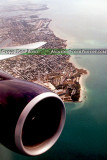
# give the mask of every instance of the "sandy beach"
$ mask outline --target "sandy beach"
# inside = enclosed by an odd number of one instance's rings
[[[78,62],[76,60],[76,55],[72,55],[69,60],[72,64],[73,62],[73,65],[77,68],[81,69],[81,68],[87,71],[87,74],[81,76],[79,80],[80,85],[81,87],[80,96],[79,100],[80,102],[85,100],[87,92],[85,84],[86,80],[90,74],[90,72],[81,66],[80,67],[80,63],[79,65]]]

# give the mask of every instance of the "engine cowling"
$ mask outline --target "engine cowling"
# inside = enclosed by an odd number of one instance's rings
[[[0,124],[1,128],[0,135],[0,141],[3,145],[12,150],[18,153],[20,153],[25,155],[34,156],[41,154],[45,152],[52,147],[59,137],[61,133],[64,126],[65,120],[65,108],[63,103],[59,96],[52,92],[46,88],[40,85],[22,80],[11,77],[13,76],[8,75],[1,71],[0,76],[0,77],[4,78],[0,81]]]

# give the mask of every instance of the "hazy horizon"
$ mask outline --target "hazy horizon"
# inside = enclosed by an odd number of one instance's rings
[[[23,2],[20,0],[4,0],[6,1],[1,0],[1,6],[5,4],[9,4],[9,5],[21,3],[25,4],[29,3],[46,4],[50,9],[50,10],[46,12],[47,17],[51,18],[53,20],[53,24],[56,34],[58,33],[60,35],[65,39],[69,41],[69,43],[68,41],[70,47],[79,48],[83,47],[88,48],[86,47],[99,48],[106,48],[107,36],[107,10],[106,11],[107,1],[105,0],[87,0],[89,1],[81,0],[76,0],[78,1],[72,0],[73,1],[65,0],[67,1],[61,0],[30,0],[32,1],[27,0],[25,3],[25,0]]]

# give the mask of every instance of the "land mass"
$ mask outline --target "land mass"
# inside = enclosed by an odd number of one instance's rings
[[[70,55],[22,55],[15,57],[5,60],[0,61],[1,70],[5,71],[9,73],[15,77],[38,83],[49,88],[54,92],[58,94],[63,100],[68,102],[68,101],[72,102],[73,101],[79,101],[81,87],[79,83],[79,80],[82,74],[87,74],[87,71],[83,69],[79,69],[75,67],[72,63],[69,62]],[[5,16],[1,15],[0,18],[0,47],[5,47],[19,45],[27,44],[36,42],[41,41],[45,41],[48,43],[42,48],[53,48],[51,49],[58,48],[66,48],[66,40],[61,39],[55,36],[54,32],[49,28],[49,23],[50,25],[51,20],[47,18],[39,18],[38,10],[39,11],[43,12],[42,11],[49,8],[45,7],[47,6],[38,5],[34,7],[34,5],[30,5],[28,6],[24,6],[22,7],[16,6],[11,10],[11,14],[9,8],[8,6],[6,9],[6,13],[10,13],[10,14]],[[16,12],[17,11],[21,13],[13,16],[12,13]]]
[[[5,16],[1,15],[0,18],[0,47],[5,47],[12,46],[21,45],[38,42],[39,41],[45,41],[48,43],[44,46],[42,47],[47,48],[66,48],[66,40],[63,40],[55,36],[52,30],[50,30],[49,25],[51,21],[50,19],[46,18],[39,18],[39,11],[43,12],[43,10],[48,9],[46,6],[32,5],[22,6],[18,5],[20,6],[11,6],[11,10],[10,11],[10,7],[6,7],[6,9],[4,12],[8,13]]]

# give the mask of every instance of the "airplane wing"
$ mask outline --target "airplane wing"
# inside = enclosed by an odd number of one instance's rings
[[[0,48],[1,49],[8,49],[6,50],[10,49],[8,50],[12,49],[14,50],[15,49],[21,49],[26,50],[27,49],[32,50],[40,47],[46,44],[46,42],[35,42],[37,43],[33,43],[19,46],[10,47]],[[14,55],[5,55],[1,54],[0,56],[0,60],[6,59],[9,58],[22,54],[22,52],[16,55],[12,54]],[[23,53],[25,53],[24,51]]]

